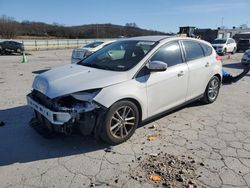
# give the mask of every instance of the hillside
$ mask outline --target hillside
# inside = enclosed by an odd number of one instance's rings
[[[49,24],[41,22],[34,22],[26,21],[20,22],[16,21],[12,18],[3,15],[0,19],[0,38],[32,38],[36,37],[41,38],[84,38],[117,38],[122,36],[127,37],[146,35],[164,35],[168,33],[156,31],[139,28],[135,23],[129,23],[124,26],[111,24],[110,23],[106,24],[93,24],[77,26],[65,26],[54,23],[55,24]]]

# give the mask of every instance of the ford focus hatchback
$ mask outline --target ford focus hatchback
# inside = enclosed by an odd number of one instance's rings
[[[56,68],[36,76],[32,86],[32,92],[27,95],[28,104],[34,109],[35,115],[34,119],[52,131],[59,131],[65,133],[70,133],[73,131],[80,131],[83,135],[94,134],[110,144],[118,144],[123,142],[131,137],[140,123],[162,113],[184,105],[192,101],[200,99],[207,103],[213,103],[216,99],[218,95],[221,83],[222,75],[222,66],[220,60],[215,51],[209,43],[197,39],[176,37],[160,36],[148,36],[144,37],[138,37],[119,40],[103,48],[86,58],[76,64],[71,64]]]

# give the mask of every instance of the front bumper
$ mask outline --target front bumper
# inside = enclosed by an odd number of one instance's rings
[[[27,96],[27,104],[31,107],[37,112],[44,116],[50,123],[57,125],[62,125],[67,122],[72,118],[71,114],[70,114],[66,112],[56,112],[52,111],[49,109],[41,105],[30,97],[31,96]]]
[[[218,54],[220,54],[224,52],[224,48],[218,47],[213,47]]]
[[[28,93],[27,97],[27,102],[30,107],[34,110],[35,114],[35,118],[32,119],[36,120],[42,126],[47,128],[51,131],[61,132],[67,134],[75,133],[80,131],[84,135],[88,135],[93,132],[100,114],[106,110],[104,107],[95,103],[92,107],[83,107],[78,112],[76,108],[69,108],[61,110],[56,110],[55,106],[54,106],[53,102],[49,101],[49,99],[43,99],[47,96],[42,97],[33,92],[29,94]]]

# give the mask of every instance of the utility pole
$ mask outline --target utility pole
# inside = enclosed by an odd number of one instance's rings
[[[221,28],[224,27],[224,17],[222,17],[221,22]]]

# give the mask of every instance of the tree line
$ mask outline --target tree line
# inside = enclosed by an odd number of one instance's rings
[[[49,24],[41,22],[35,22],[26,20],[21,22],[16,21],[14,18],[4,15],[0,16],[0,38],[14,38],[22,36],[33,37],[45,37],[64,38],[68,38],[72,39],[79,38],[116,38],[124,36],[125,37],[129,37],[147,35],[164,35],[168,33],[151,30],[142,29],[138,27],[136,23],[126,23],[125,26],[118,25],[114,25],[109,23],[105,24],[92,24],[77,26],[67,26],[61,25],[57,23]]]

